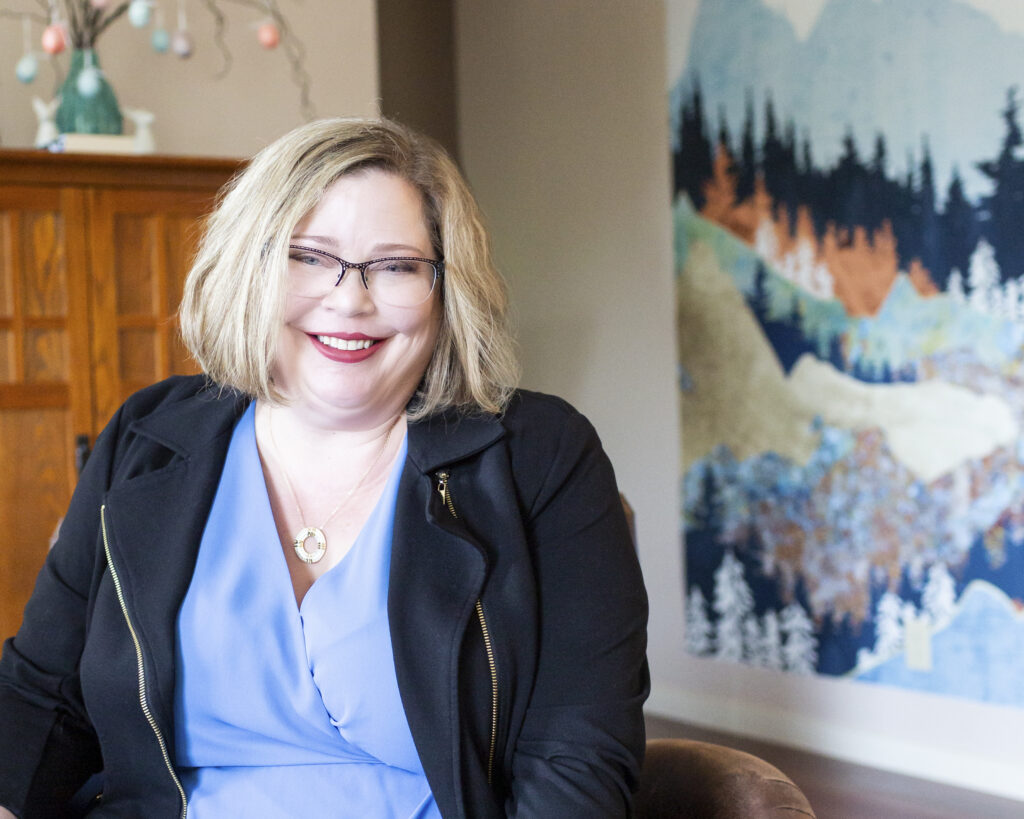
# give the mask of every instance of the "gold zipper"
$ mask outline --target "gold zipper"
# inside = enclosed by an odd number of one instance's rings
[[[496,748],[498,716],[498,695],[497,672],[489,630],[485,618],[481,601],[478,599],[475,607],[482,631],[488,663],[491,675],[492,689],[491,695],[492,703],[492,722],[487,771],[487,782],[491,786],[493,777],[493,766]]]
[[[151,712],[149,705],[143,658],[140,641],[130,618],[119,577],[112,561],[105,519],[105,503],[101,508],[101,526],[105,555],[120,606],[135,647],[137,659],[139,698],[143,713],[155,735],[165,764],[179,793],[182,803],[181,819],[186,819],[188,807],[186,794],[172,764],[164,737]]]
[[[442,500],[448,509],[453,518],[458,519],[458,515],[455,510],[454,505],[448,487],[449,473],[445,471],[438,472],[438,491],[441,496]]]
[[[487,768],[487,778],[488,786],[492,784],[498,725],[498,711],[499,695],[497,671],[492,642],[483,609],[482,603],[479,598],[474,606],[481,628],[491,679],[491,707],[492,705],[490,743]],[[437,489],[443,501],[453,518],[458,519],[458,515],[455,509],[451,493],[448,487],[449,475],[448,471],[442,471],[437,474],[438,482]]]

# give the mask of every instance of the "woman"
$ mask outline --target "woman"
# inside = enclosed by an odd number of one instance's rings
[[[625,816],[643,752],[646,599],[608,460],[587,420],[557,398],[513,390],[515,366],[505,320],[505,297],[474,202],[452,161],[435,144],[389,121],[329,120],[302,127],[262,151],[232,184],[212,217],[187,283],[181,313],[184,338],[206,376],[170,379],[130,397],[100,436],[15,638],[6,643],[0,667],[0,805],[22,817],[55,815],[72,795],[101,791],[91,816]]]

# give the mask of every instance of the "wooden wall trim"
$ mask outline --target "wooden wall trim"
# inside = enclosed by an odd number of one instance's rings
[[[30,183],[36,186],[65,187],[71,185],[80,185],[110,188],[161,188],[209,190],[219,188],[225,179],[244,166],[244,160],[148,155],[62,154],[27,150],[0,150],[0,186],[21,183]]]

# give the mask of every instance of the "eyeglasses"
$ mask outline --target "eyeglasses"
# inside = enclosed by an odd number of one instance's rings
[[[289,245],[289,285],[292,292],[302,296],[321,298],[341,282],[349,268],[359,270],[362,283],[375,303],[396,307],[413,307],[422,304],[430,297],[437,281],[444,274],[444,262],[415,257],[390,257],[375,259],[361,263],[352,263],[325,251],[298,245]]]

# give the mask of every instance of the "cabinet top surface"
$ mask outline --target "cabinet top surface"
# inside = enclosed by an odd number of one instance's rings
[[[118,155],[71,153],[53,153],[37,150],[0,149],[0,184],[26,184],[56,186],[79,185],[126,187],[217,188],[244,166],[244,161],[236,159],[155,155]]]

